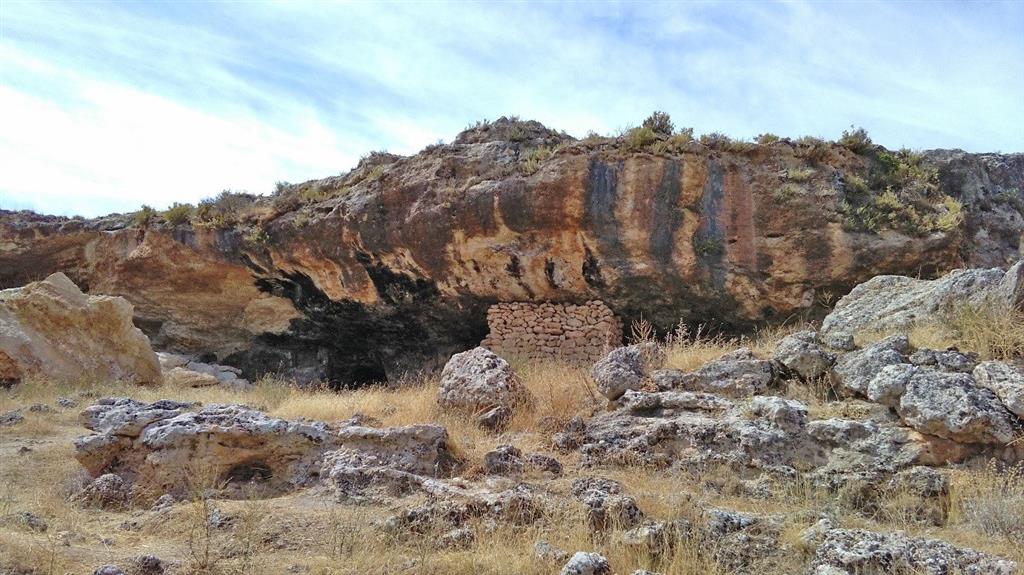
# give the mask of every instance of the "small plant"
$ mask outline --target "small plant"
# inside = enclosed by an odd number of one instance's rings
[[[843,180],[848,193],[855,196],[864,196],[870,193],[868,185],[864,179],[854,174],[846,174]]]
[[[755,138],[755,142],[760,145],[771,145],[781,141],[780,137],[774,134],[770,133],[764,133],[759,135]]]
[[[786,177],[790,180],[796,182],[807,182],[816,174],[816,170],[809,168],[791,168],[787,170]]]
[[[700,143],[709,148],[719,149],[723,149],[733,142],[729,136],[719,132],[712,132],[712,133],[700,135]]]
[[[630,151],[641,151],[655,143],[658,139],[657,133],[652,128],[646,127],[641,127],[630,129],[626,135],[626,148]]]
[[[720,239],[712,237],[701,237],[699,238],[695,238],[693,242],[694,251],[701,257],[706,257],[722,253],[723,249],[722,243]]]
[[[863,155],[873,149],[873,143],[867,132],[864,128],[851,126],[849,130],[844,130],[838,142],[842,146],[857,154]]]
[[[799,196],[803,191],[803,189],[792,183],[786,183],[775,190],[772,194],[773,199],[777,202],[782,203],[786,203]]]
[[[553,156],[554,152],[549,146],[542,146],[530,150],[526,155],[524,160],[519,166],[521,174],[530,175],[537,172],[544,163]]]
[[[144,228],[148,226],[151,221],[157,214],[156,210],[147,205],[143,205],[140,210],[134,213],[132,217],[132,221],[135,226]]]
[[[300,196],[305,203],[314,203],[325,199],[330,196],[328,190],[319,184],[313,184],[306,187],[300,192]]]
[[[822,138],[808,136],[804,136],[795,141],[802,155],[814,164],[820,164],[830,157],[831,153],[831,145]]]
[[[384,175],[385,171],[385,167],[382,165],[378,165],[373,167],[367,175],[364,181],[370,182],[374,182],[380,179]]]
[[[173,225],[179,225],[189,223],[195,210],[194,206],[190,204],[183,204],[175,202],[163,214],[164,219],[169,223]]]
[[[667,136],[671,136],[675,129],[670,117],[667,113],[660,111],[656,111],[643,121],[641,128],[648,128],[656,134]]]
[[[1019,462],[1014,466],[1005,468],[992,459],[982,472],[973,474],[969,482],[965,481],[954,493],[957,509],[963,521],[972,525],[988,535],[1004,538],[1008,541],[1020,542],[1024,536],[1024,463]]]
[[[246,230],[244,238],[248,243],[261,246],[269,243],[270,237],[265,228],[260,224]]]
[[[275,184],[275,194],[281,194],[287,190],[291,185],[288,181],[277,181]]]

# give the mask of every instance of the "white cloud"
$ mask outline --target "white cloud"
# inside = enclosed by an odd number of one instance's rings
[[[275,180],[297,181],[339,173],[374,148],[410,154],[439,139],[449,140],[471,121],[514,113],[581,136],[591,129],[606,133],[639,121],[654,108],[669,110],[678,124],[747,138],[762,132],[835,136],[851,123],[865,125],[879,143],[895,146],[1022,150],[1024,131],[1018,109],[1024,97],[1024,42],[1018,34],[1024,11],[1014,4],[959,5],[825,4],[428,4],[198,4],[183,12],[165,4],[6,4],[0,28],[0,207],[32,207],[46,212],[96,214],[200,199],[224,188],[270,191]]]

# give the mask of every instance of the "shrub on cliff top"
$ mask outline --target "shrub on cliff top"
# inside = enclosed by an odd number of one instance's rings
[[[135,212],[132,217],[133,224],[140,227],[146,227],[157,213],[153,208],[147,205],[143,205],[138,212]]]
[[[857,154],[865,154],[873,148],[873,143],[866,130],[862,127],[857,127],[851,126],[849,130],[844,130],[838,143]]]
[[[648,128],[655,133],[667,136],[671,136],[674,131],[674,125],[668,113],[660,111],[656,111],[643,121],[641,128]]]
[[[195,208],[190,204],[186,203],[184,204],[176,202],[163,213],[164,220],[173,225],[177,225],[189,223]]]

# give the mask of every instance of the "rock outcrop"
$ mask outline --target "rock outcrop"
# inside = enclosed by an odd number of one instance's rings
[[[1020,260],[1007,271],[1000,269],[974,269],[956,270],[936,280],[924,280],[901,276],[885,275],[877,276],[857,286],[839,301],[822,323],[822,332],[826,334],[908,330],[915,324],[942,319],[941,314],[955,310],[959,306],[991,305],[1024,309],[1024,260]]]
[[[148,404],[125,398],[102,399],[82,412],[81,423],[94,433],[75,440],[75,457],[93,478],[109,474],[151,493],[170,493],[178,497],[211,485],[223,485],[227,494],[240,494],[250,489],[263,493],[278,493],[324,481],[341,495],[353,496],[370,487],[392,487],[396,481],[410,483],[445,472],[454,460],[444,428],[434,425],[418,425],[396,428],[367,428],[350,421],[342,425],[273,419],[260,411],[238,405],[210,405],[194,412],[191,405],[166,400]]]
[[[0,291],[0,382],[13,383],[28,377],[40,377],[60,381],[121,381],[144,384],[156,383],[161,380],[160,366],[147,337],[132,324],[133,307],[126,299],[119,297],[86,295],[62,273],[55,273],[44,280],[13,289]]]
[[[659,140],[638,148],[621,138],[572,139],[535,123],[503,120],[468,129],[448,145],[433,146],[410,158],[374,153],[348,174],[287,187],[271,199],[231,194],[206,205],[193,223],[176,225],[158,218],[139,226],[127,215],[85,220],[0,212],[0,287],[14,287],[61,270],[91,293],[126,296],[135,306],[136,320],[161,351],[216,354],[214,361],[241,367],[249,380],[269,370],[302,380],[325,379],[339,385],[398,378],[403,372],[441,365],[451,354],[477,345],[487,335],[486,310],[496,302],[604,303],[626,324],[642,316],[666,331],[680,320],[737,329],[814,310],[876,274],[934,277],[959,266],[1006,266],[1020,257],[1024,156],[937,151],[920,160],[934,171],[934,200],[905,203],[922,212],[901,216],[875,201],[886,191],[894,154],[877,147],[859,154],[835,144],[782,140],[769,144]]]

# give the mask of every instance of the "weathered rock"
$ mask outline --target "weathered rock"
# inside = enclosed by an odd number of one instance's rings
[[[766,392],[776,378],[775,368],[772,362],[756,358],[748,348],[741,348],[706,364],[696,371],[687,373],[676,370],[661,370],[653,372],[651,379],[659,390],[681,390],[713,393],[729,397],[745,397]]]
[[[866,389],[866,395],[872,401],[891,407],[897,407],[909,381],[920,369],[910,364],[897,363],[885,366],[872,378]]]
[[[606,558],[599,554],[580,551],[574,554],[561,570],[560,575],[611,575],[611,568]]]
[[[971,373],[977,364],[977,356],[973,354],[964,354],[954,349],[941,351],[922,348],[909,355],[908,361],[913,365],[929,367],[950,372]]]
[[[620,484],[612,480],[591,477],[574,480],[571,487],[572,495],[585,504],[588,510],[588,518],[591,528],[596,531],[604,531],[610,528],[627,529],[636,525],[644,518],[643,514],[632,497],[622,494],[622,488]]]
[[[979,364],[973,371],[973,377],[979,385],[994,392],[1007,409],[1019,417],[1024,419],[1024,370],[1020,367],[1001,362],[990,361]]]
[[[368,159],[348,174],[292,186],[273,197],[226,196],[241,223],[228,227],[173,225],[156,218],[144,230],[132,225],[128,215],[84,220],[0,211],[0,287],[17,286],[60,270],[95,292],[129,297],[158,348],[192,353],[209,352],[245,368],[250,379],[267,369],[345,384],[397,378],[477,344],[486,335],[485,309],[496,301],[601,301],[627,319],[644,316],[666,331],[678,320],[740,326],[793,315],[814,306],[822,289],[839,294],[878,273],[937,275],[957,265],[998,266],[1018,258],[1023,219],[1015,201],[1024,187],[1024,162],[1016,155],[929,151],[926,162],[941,173],[934,205],[915,204],[929,219],[945,211],[939,204],[945,194],[963,202],[964,225],[919,235],[883,218],[881,231],[850,230],[844,222],[852,191],[842,182],[856,175],[870,182],[868,158],[835,145],[818,148],[825,154],[809,162],[807,145],[784,140],[752,151],[695,143],[664,152],[630,151],[624,138],[601,142],[574,141],[554,131],[509,120],[470,130],[452,142],[407,158]],[[529,151],[544,146],[559,150],[529,175],[521,169]],[[788,183],[780,166],[811,168],[808,182]],[[772,193],[789,183],[803,190],[790,201],[774,201]],[[883,187],[855,199],[870,209]],[[301,200],[306,191],[323,198],[311,204]]]
[[[271,492],[283,491],[319,480],[331,486],[340,494],[351,495],[371,486],[392,486],[396,481],[412,485],[447,471],[454,459],[448,451],[447,434],[442,426],[424,425],[382,429],[348,425],[336,427],[317,422],[289,421],[271,418],[259,411],[238,405],[209,405],[197,412],[183,411],[187,405],[166,401],[147,404],[125,399],[104,400],[83,412],[83,424],[97,433],[75,440],[76,457],[93,476],[113,472],[147,490],[182,495],[197,474],[209,475],[213,482],[225,485],[225,494],[232,495],[238,490],[255,489]]]
[[[477,417],[477,424],[482,428],[494,431],[500,431],[506,428],[513,416],[513,410],[506,406],[495,406]]]
[[[93,575],[125,575],[124,571],[120,568],[115,565],[104,565],[97,568],[93,573]]]
[[[132,498],[131,486],[119,476],[111,473],[107,473],[98,477],[85,486],[74,498],[78,502],[87,505],[107,509],[120,509],[129,505]]]
[[[909,353],[910,349],[909,339],[905,336],[893,336],[872,344],[860,350],[848,353],[839,358],[832,370],[832,376],[838,387],[846,392],[866,397],[868,387],[871,381],[885,366],[906,363],[905,354]]]
[[[510,445],[501,445],[484,455],[484,469],[486,473],[497,475],[517,475],[527,471],[541,472],[556,475],[561,474],[562,466],[556,459],[540,454],[532,453],[524,456],[520,450]]]
[[[1009,272],[999,269],[976,269],[956,270],[936,280],[922,280],[902,276],[880,275],[858,285],[847,295],[840,299],[833,310],[822,322],[822,333],[854,333],[870,331],[906,331],[916,323],[941,319],[941,314],[961,305],[980,305],[986,303],[1011,307],[1024,304],[1019,294],[1024,293],[1022,262],[1018,262]]]
[[[0,291],[0,381],[15,381],[37,376],[60,381],[113,380],[144,384],[160,382],[161,376],[159,364],[146,336],[132,324],[133,308],[128,301],[120,297],[84,295],[63,273],[55,273],[44,280],[13,289]]]
[[[132,562],[132,575],[161,575],[165,572],[166,566],[165,562],[155,555],[142,555],[135,558]]]
[[[970,375],[921,369],[916,369],[906,381],[905,390],[900,398],[897,411],[904,422],[918,431],[964,443],[983,443],[1006,444],[1015,439],[1020,424],[999,400],[991,390],[978,386]]]
[[[216,386],[221,383],[215,376],[208,374],[179,367],[175,367],[163,373],[165,383],[174,387],[187,387],[192,388]]]
[[[19,524],[32,531],[41,533],[45,532],[49,529],[49,525],[42,517],[30,512],[18,512],[13,515],[14,521]]]
[[[474,414],[488,411],[496,407],[512,408],[529,400],[529,394],[506,361],[485,348],[479,347],[453,356],[442,371],[437,403],[443,408]]]
[[[901,532],[880,533],[857,529],[832,529],[825,534],[824,540],[815,552],[814,568],[825,566],[833,567],[841,573],[864,575],[879,575],[903,572],[923,573],[929,575],[945,575],[949,573],[962,573],[968,575],[1012,575],[1017,569],[1013,562],[965,548],[959,548],[940,540],[909,537]]]
[[[22,422],[25,419],[20,410],[11,410],[6,412],[0,413],[0,426],[12,426]]]
[[[772,357],[790,371],[806,381],[816,379],[826,374],[828,370],[836,362],[836,355],[822,348],[819,344],[819,339],[816,333],[812,331],[802,331],[783,338],[779,343]]]
[[[556,548],[546,541],[542,540],[535,541],[534,548],[534,556],[543,561],[557,563],[565,563],[569,558],[569,554],[561,549]]]
[[[640,389],[652,370],[658,368],[664,361],[664,353],[656,343],[643,343],[616,348],[594,365],[592,369],[592,377],[599,392],[610,400],[614,400],[622,396],[626,391]]]

